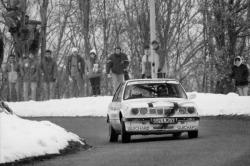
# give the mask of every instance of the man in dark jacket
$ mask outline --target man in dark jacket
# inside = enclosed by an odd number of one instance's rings
[[[109,56],[108,60],[107,61],[106,72],[108,75],[108,77],[112,77],[113,90],[113,94],[114,94],[116,90],[120,83],[122,83],[124,80],[124,73],[127,69],[129,64],[128,58],[126,54],[121,52],[121,48],[119,46],[115,48],[115,53]]]
[[[248,76],[249,74],[247,66],[242,63],[242,58],[239,56],[237,56],[234,60],[234,66],[232,68],[232,72],[231,77],[235,83],[235,85],[240,96],[247,96],[248,94]]]
[[[54,87],[56,79],[57,67],[56,63],[53,58],[52,55],[52,51],[50,50],[46,50],[45,55],[46,56],[42,59],[41,66],[41,73],[43,81],[44,99],[46,100],[53,99],[54,97]]]
[[[71,83],[70,94],[71,97],[76,97],[83,96],[84,94],[84,78],[85,64],[84,60],[78,53],[78,48],[74,47],[72,50],[72,54],[68,57],[66,67],[67,74]]]

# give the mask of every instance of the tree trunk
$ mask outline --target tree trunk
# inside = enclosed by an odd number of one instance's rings
[[[45,53],[46,47],[46,38],[47,22],[47,13],[48,5],[49,1],[47,0],[43,0],[43,1],[42,5],[40,9],[41,21],[41,59],[43,58]]]
[[[84,37],[84,44],[85,62],[85,75],[86,75],[87,68],[90,68],[90,63],[89,54],[90,50],[89,35],[89,31],[90,13],[90,0],[79,0],[79,4],[80,10],[82,29],[82,33]],[[85,85],[85,92],[84,90],[85,96],[90,94],[89,89],[90,85],[89,80],[85,77],[85,81],[84,79]]]

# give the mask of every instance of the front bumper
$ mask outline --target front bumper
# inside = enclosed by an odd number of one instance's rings
[[[175,118],[175,123],[163,123],[157,124],[152,122],[152,119],[154,118],[125,118],[124,120],[127,133],[128,132],[134,134],[162,134],[180,132],[193,131],[198,130],[200,117],[172,117],[170,118]]]

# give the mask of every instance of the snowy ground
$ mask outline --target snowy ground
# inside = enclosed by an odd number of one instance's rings
[[[36,102],[32,101],[28,102],[12,103],[8,103],[11,108],[13,109],[16,114],[25,117],[30,117],[53,116],[106,116],[108,104],[111,102],[112,98],[111,96],[103,96],[99,97],[91,97],[79,98],[67,99],[55,100],[40,102]],[[194,94],[197,96],[192,100],[197,104],[199,113],[201,116],[205,116],[209,115],[213,116],[220,115],[250,115],[250,96],[245,97],[241,97],[234,93],[227,94],[227,95],[191,92],[189,95]]]
[[[24,158],[49,154],[57,154],[59,151],[67,146],[69,141],[75,141],[83,144],[78,136],[72,133],[68,132],[64,129],[48,121],[42,121],[40,122],[21,119],[17,116],[4,113],[0,111],[0,163],[10,162]],[[8,103],[13,110],[15,114],[24,117],[58,116],[106,116],[108,104],[112,101],[112,96],[101,96],[99,97],[93,97],[79,98],[55,100],[40,102],[36,102],[32,101],[28,102]],[[217,94],[209,94],[192,92],[187,95],[194,95],[197,97],[192,100],[198,105],[199,114],[202,116],[231,115],[246,115],[250,116],[250,97],[241,97],[234,93],[231,93],[227,95]]]
[[[83,145],[84,144],[77,135],[70,132],[68,132],[64,129],[48,121],[36,121],[26,120],[18,117],[14,115],[9,114],[0,111],[0,163],[6,163],[15,161],[26,158],[46,155],[51,154],[59,154],[61,150],[65,149],[71,141],[78,142]]]

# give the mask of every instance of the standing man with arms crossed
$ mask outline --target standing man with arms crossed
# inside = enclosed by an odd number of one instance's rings
[[[78,48],[74,47],[73,49],[72,47],[72,54],[70,55],[69,56],[67,60],[66,69],[69,79],[69,80],[71,83],[70,94],[71,92],[70,97],[83,97],[84,95],[84,82],[83,78],[85,69],[85,64],[84,60],[78,53]]]
[[[112,77],[113,90],[113,94],[114,94],[116,90],[120,83],[122,83],[124,80],[124,70],[125,72],[129,64],[128,58],[126,54],[121,52],[121,47],[117,46],[115,49],[115,53],[110,55],[108,58],[107,62],[106,71],[107,75],[108,73],[108,77]]]

